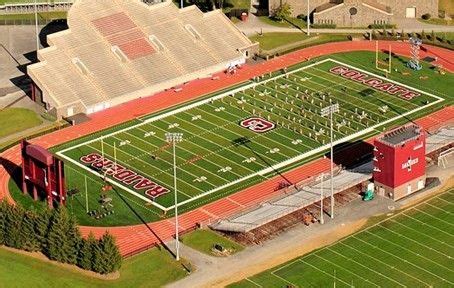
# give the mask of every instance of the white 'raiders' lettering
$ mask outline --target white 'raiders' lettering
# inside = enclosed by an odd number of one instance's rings
[[[405,99],[410,100],[415,97],[420,96],[420,93],[410,90],[389,82],[385,82],[382,80],[349,68],[342,66],[337,66],[330,69],[329,71],[334,74],[339,75],[345,78],[358,82],[365,84],[377,90],[385,92],[392,95],[397,95]]]
[[[411,167],[412,166],[418,163],[418,158],[414,158],[416,159],[410,159],[402,164],[402,169],[410,169]]]
[[[275,124],[269,121],[262,118],[256,117],[251,117],[240,122],[240,125],[243,127],[258,133],[263,133],[271,130],[275,128]]]
[[[106,158],[97,153],[91,153],[81,157],[80,160],[83,163],[89,165],[94,168],[100,170],[106,171],[107,174],[113,176],[113,178],[127,185],[132,187],[137,190],[145,190],[144,193],[147,196],[154,199],[171,191],[168,189],[150,180],[143,176],[120,165],[113,162],[113,161]]]

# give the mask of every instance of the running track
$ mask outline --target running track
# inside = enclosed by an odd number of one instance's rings
[[[196,80],[182,86],[183,90],[177,93],[171,90],[129,102],[98,113],[92,114],[89,122],[67,128],[33,139],[34,143],[48,148],[106,128],[114,126],[123,122],[179,104],[192,100],[208,93],[225,88],[263,74],[296,64],[315,57],[336,53],[356,51],[375,51],[375,42],[365,41],[330,43],[304,49],[252,66],[245,65],[236,75],[217,74],[219,80],[204,79]],[[262,202],[278,193],[273,190],[283,178],[276,177],[181,215],[179,228],[182,232],[193,228],[199,223],[207,223],[214,220],[231,215],[245,208]],[[173,218],[143,225],[107,228],[117,239],[122,255],[128,256],[172,238],[174,234]],[[7,170],[8,162],[16,165],[20,164],[19,146],[15,146],[0,155],[0,199],[5,198],[10,202],[14,203],[8,191],[9,174]],[[329,169],[329,159],[318,159],[284,174],[291,182],[298,182],[318,174]],[[442,125],[446,122],[454,120],[454,107],[451,106],[416,121],[426,129],[433,129]],[[437,57],[437,62],[450,71],[454,73],[454,52],[437,47],[425,46],[426,50],[421,52],[421,56]],[[401,42],[380,41],[379,48],[385,50],[391,43],[394,54],[408,56],[409,44]],[[97,237],[105,232],[106,228],[96,227],[81,227],[82,235],[87,235],[91,230]]]

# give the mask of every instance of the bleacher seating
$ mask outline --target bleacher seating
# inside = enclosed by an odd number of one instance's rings
[[[68,13],[68,30],[47,36],[51,47],[39,51],[40,63],[29,66],[29,75],[43,92],[43,99],[61,115],[65,116],[66,107],[87,113],[95,112],[102,106],[112,106],[132,99],[149,95],[180,84],[189,80],[207,76],[225,69],[232,63],[242,63],[247,58],[242,49],[247,48],[253,50],[258,48],[232,24],[221,11],[202,13],[195,5],[179,9],[170,1],[149,6],[138,0],[78,0]]]

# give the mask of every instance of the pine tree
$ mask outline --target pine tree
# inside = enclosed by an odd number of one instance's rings
[[[67,232],[68,230],[69,219],[68,215],[66,211],[63,207],[59,207],[53,210],[49,228],[47,236],[47,244],[44,253],[49,259],[54,260],[65,263],[67,261],[68,242]]]
[[[5,243],[6,221],[6,216],[8,209],[8,203],[4,200],[0,202],[0,245],[6,244]]]
[[[86,270],[92,270],[92,268],[94,257],[94,250],[98,241],[97,240],[94,236],[93,233],[90,233],[87,239],[82,239],[81,246],[78,257],[78,266]]]
[[[77,228],[77,223],[75,217],[71,215],[69,218],[68,227],[67,234],[66,232],[67,237],[68,245],[66,253],[66,262],[72,264],[77,264],[78,252],[80,250],[81,242],[82,238],[78,226]]]
[[[5,231],[6,231],[5,238],[5,245],[11,247],[18,249],[21,249],[24,241],[20,232],[21,230],[21,225],[24,213],[24,209],[18,205],[15,206],[9,205],[6,216]]]
[[[114,272],[118,270],[121,266],[122,258],[117,246],[116,245],[113,236],[106,232],[103,236],[99,241],[96,247],[94,255],[95,255],[94,259],[93,268],[94,271],[102,274],[106,274]]]
[[[436,38],[434,30],[432,30],[431,35],[431,40],[434,44],[436,39]]]
[[[35,220],[35,224],[34,228],[36,237],[40,245],[40,250],[44,253],[46,249],[47,245],[47,235],[49,230],[52,213],[52,211],[48,209],[44,209],[46,210],[40,212],[38,216]]]
[[[40,250],[40,244],[34,230],[35,223],[37,216],[37,214],[33,211],[26,211],[24,214],[20,231],[21,238],[22,244],[23,242],[22,248],[27,251],[32,251],[32,252]]]

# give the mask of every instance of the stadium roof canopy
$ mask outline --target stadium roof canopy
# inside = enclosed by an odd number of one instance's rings
[[[212,73],[221,71],[231,65],[242,63],[255,52],[258,44],[254,44],[236,28],[220,10],[203,13],[195,6],[179,9],[170,1],[149,6],[138,0],[77,0],[67,15],[69,29],[48,36],[49,47],[38,51],[39,63],[29,66],[29,75],[39,88],[43,102],[50,108],[55,108],[58,115],[69,116],[78,112],[91,113],[137,98],[149,95],[194,79],[208,76]]]

